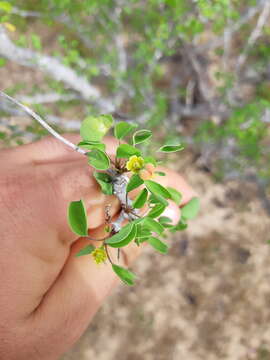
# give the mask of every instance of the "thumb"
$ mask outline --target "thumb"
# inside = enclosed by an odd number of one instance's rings
[[[90,256],[74,257],[77,252],[90,242],[82,238],[73,244],[70,255],[62,271],[57,280],[45,296],[42,302],[33,316],[34,326],[38,326],[44,337],[53,338],[55,344],[53,350],[54,355],[57,350],[59,356],[75,343],[88,326],[90,321],[99,308],[107,297],[119,282],[118,278],[113,271],[108,261],[104,264],[97,265]],[[143,246],[138,247],[135,243],[130,243],[124,250],[124,256],[120,256],[120,265],[127,267],[132,263],[142,250]],[[90,236],[94,238],[100,238],[104,237],[104,227],[90,231]],[[113,260],[117,258],[117,249],[110,248],[110,256]]]
[[[168,200],[169,205],[167,207],[163,213],[162,212],[161,216],[169,217],[167,218],[171,219],[171,224],[176,226],[179,221],[181,216],[181,210],[178,205],[174,202],[170,200]]]

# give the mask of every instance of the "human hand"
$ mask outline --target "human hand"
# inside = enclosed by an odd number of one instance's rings
[[[119,210],[118,200],[112,196],[106,196],[100,192],[99,187],[91,175],[92,171],[84,157],[66,147],[53,138],[48,137],[42,141],[12,149],[8,149],[0,151],[0,227],[1,241],[0,264],[0,358],[7,360],[55,360],[79,338],[102,303],[119,281],[109,264],[96,265],[89,256],[77,258],[73,255],[88,243],[86,239],[79,239],[70,230],[67,223],[66,215],[69,202],[83,198],[87,207],[90,229],[89,235],[94,238],[100,238],[103,234],[105,210],[106,205],[111,204],[111,214],[116,215]],[[160,169],[168,175],[159,179],[164,186],[173,186],[183,194],[182,205],[188,202],[195,194],[181,176],[170,170]],[[142,248],[131,243],[125,250],[124,260],[127,266],[137,257]],[[168,214],[176,224],[181,213],[175,204],[171,202]],[[117,144],[109,137],[106,141],[108,153],[113,154]],[[80,138],[76,136],[67,136],[72,142],[77,143]]]

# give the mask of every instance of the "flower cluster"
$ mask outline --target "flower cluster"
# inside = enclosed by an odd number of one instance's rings
[[[104,263],[106,261],[107,257],[106,251],[105,251],[104,247],[99,247],[101,248],[97,248],[90,254],[92,255],[94,260],[96,263],[97,264]]]

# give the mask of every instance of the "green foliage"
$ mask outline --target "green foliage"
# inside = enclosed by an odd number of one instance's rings
[[[200,207],[200,203],[198,198],[197,197],[193,197],[182,209],[181,212],[183,219],[188,220],[188,219],[192,219],[196,217],[199,211]]]
[[[160,216],[164,211],[166,207],[166,205],[162,204],[157,204],[152,208],[151,209],[149,213],[148,212],[148,217],[155,218]]]
[[[148,193],[147,189],[144,188],[137,196],[133,202],[133,208],[138,209],[142,208],[145,204],[147,200],[148,194]]]
[[[112,268],[113,270],[116,274],[125,284],[130,285],[128,286],[134,285],[134,281],[136,277],[136,275],[129,270],[126,269],[118,265],[114,264],[112,264]]]
[[[167,189],[171,196],[171,199],[178,205],[180,205],[182,197],[181,193],[175,189],[171,187],[167,187]]]
[[[138,131],[134,133],[133,138],[133,145],[139,144],[146,141],[147,140],[152,137],[152,132],[148,130],[138,130]]]
[[[87,245],[87,246],[78,252],[75,256],[78,257],[86,255],[90,255],[95,249],[96,248],[92,245]]]
[[[109,168],[110,164],[110,160],[108,156],[105,152],[95,148],[87,154],[89,164],[98,170],[106,170]]]
[[[175,152],[183,150],[185,148],[180,144],[177,145],[173,144],[167,144],[163,146],[157,151],[162,152]]]
[[[125,122],[120,122],[116,124],[114,130],[114,135],[118,140],[122,139],[126,136],[138,126],[136,124],[132,124]]]
[[[74,201],[69,204],[68,213],[68,222],[72,231],[76,234],[82,236],[87,236],[88,234],[88,230],[87,215],[85,206],[83,200],[78,200],[80,201]]]
[[[94,141],[98,142],[102,140],[102,139],[109,130],[113,124],[113,120],[112,116],[108,115],[101,115],[97,117],[89,116],[83,120],[80,130],[80,132],[81,136],[84,141]]]
[[[116,153],[116,157],[119,158],[128,158],[134,155],[138,155],[137,156],[141,155],[141,154],[140,150],[139,150],[133,146],[132,146],[128,144],[122,144],[118,146]]]
[[[111,176],[106,173],[98,172],[94,172],[93,175],[100,186],[101,187],[101,191],[106,195],[112,195],[113,193],[113,189],[112,180]]]
[[[133,240],[136,236],[136,227],[134,223],[132,222],[131,222],[120,230],[120,231],[111,237],[107,239],[106,239],[105,243],[108,244],[113,247],[121,247],[125,246]]]
[[[139,175],[135,174],[134,173],[130,179],[127,185],[126,192],[127,190],[127,193],[133,190],[143,184],[144,182],[140,177]]]
[[[168,251],[168,246],[163,242],[157,238],[152,236],[148,238],[147,241],[154,249],[163,254],[166,254]]]
[[[170,199],[171,197],[171,195],[169,191],[164,187],[160,184],[156,182],[151,180],[147,180],[146,182],[145,180],[145,185],[150,192],[155,196],[160,196],[166,199]]]
[[[168,246],[158,238],[164,236],[166,229],[174,232],[186,228],[186,221],[195,217],[198,211],[199,205],[198,198],[194,198],[182,208],[182,217],[179,223],[175,226],[171,224],[171,219],[162,215],[168,205],[167,199],[173,199],[179,206],[182,198],[179,191],[170,187],[166,188],[154,180],[142,180],[146,173],[155,172],[156,166],[156,160],[150,157],[146,162],[142,155],[142,151],[136,147],[152,135],[148,130],[136,131],[131,138],[133,145],[121,143],[121,139],[134,131],[136,127],[124,126],[123,122],[114,126],[114,134],[119,143],[116,152],[116,159],[112,161],[107,153],[94,146],[104,145],[101,139],[97,140],[84,140],[79,143],[83,148],[90,146],[90,151],[86,153],[90,165],[104,172],[94,171],[93,175],[104,194],[117,196],[121,203],[121,211],[117,219],[113,220],[109,210],[110,206],[105,210],[105,225],[104,230],[107,235],[102,239],[98,239],[101,243],[100,247],[96,248],[90,244],[80,251],[76,256],[90,255],[98,265],[109,260],[114,271],[123,282],[129,285],[133,285],[135,276],[132,272],[114,263],[110,255],[110,249],[118,249],[120,255],[122,248],[134,241],[139,247],[142,242],[147,242],[157,251],[163,254],[167,254]],[[68,219],[71,229],[80,236],[87,236],[87,218],[84,204],[81,200],[70,204],[68,212]],[[141,186],[143,187],[132,202],[129,198],[129,192]],[[89,123],[87,119],[87,126],[83,122],[81,132],[85,138],[89,132]],[[139,171],[128,178],[127,174],[136,170],[139,163]],[[94,123],[94,129],[97,129],[96,123],[91,121],[90,125]],[[127,225],[123,222],[127,219]],[[99,134],[99,127],[97,133]]]

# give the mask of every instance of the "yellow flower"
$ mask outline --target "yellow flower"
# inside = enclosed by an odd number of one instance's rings
[[[98,248],[94,250],[91,254],[93,256],[94,260],[96,263],[97,264],[101,264],[99,263],[105,262],[106,258],[107,260],[107,256],[106,252],[103,247],[99,248]]]
[[[139,156],[134,155],[130,157],[126,165],[127,170],[131,171],[135,173],[138,173],[144,166],[144,160],[143,158]]]

